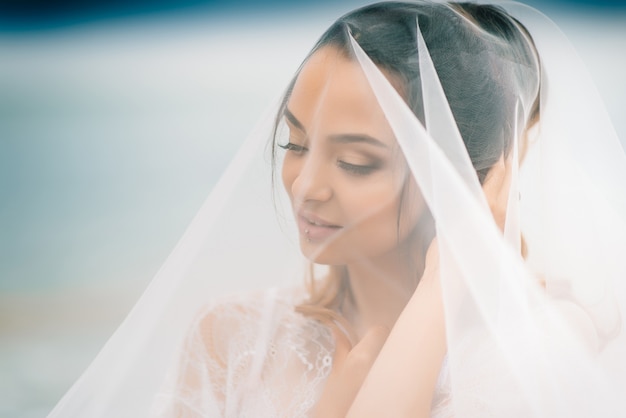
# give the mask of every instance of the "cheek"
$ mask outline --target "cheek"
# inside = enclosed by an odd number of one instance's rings
[[[398,244],[399,232],[398,226],[401,190],[392,184],[374,185],[351,195],[346,201],[346,208],[354,221],[351,238],[359,248],[365,246],[364,250],[369,253],[384,252]]]
[[[403,239],[417,228],[426,228],[431,221],[431,217],[427,208],[424,200],[412,177],[403,191],[403,197],[400,205],[399,228],[402,240]]]
[[[414,184],[409,184],[403,189],[397,186],[394,187],[390,185],[377,191],[371,192],[361,200],[361,207],[370,208],[369,213],[363,213],[362,222],[355,226],[356,238],[366,244],[371,252],[382,252],[390,250],[404,242],[415,229],[425,210],[424,202]]]

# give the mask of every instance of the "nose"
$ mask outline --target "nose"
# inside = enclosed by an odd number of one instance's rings
[[[302,202],[313,201],[324,202],[330,200],[333,195],[333,188],[331,182],[329,168],[316,158],[308,158],[296,176],[291,186],[292,195],[295,201]]]

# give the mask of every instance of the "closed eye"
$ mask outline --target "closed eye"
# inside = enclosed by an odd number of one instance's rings
[[[296,144],[290,142],[286,144],[278,144],[279,147],[285,150],[296,153],[297,154],[301,154],[308,150],[306,147]]]
[[[338,161],[337,163],[339,167],[348,172],[352,174],[359,175],[367,175],[371,173],[377,169],[379,165],[361,165],[353,164],[342,161]]]

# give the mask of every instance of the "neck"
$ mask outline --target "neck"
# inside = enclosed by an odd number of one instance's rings
[[[370,259],[352,263],[346,266],[349,291],[342,306],[342,313],[351,325],[356,338],[360,340],[371,326],[381,325],[391,329],[413,293],[421,276],[424,266],[424,248],[410,248],[399,248],[390,253],[374,259]]]

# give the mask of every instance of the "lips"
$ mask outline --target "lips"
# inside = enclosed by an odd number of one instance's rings
[[[310,213],[300,212],[297,217],[298,226],[301,236],[305,237],[309,241],[322,241],[337,233],[343,227],[336,225]]]

